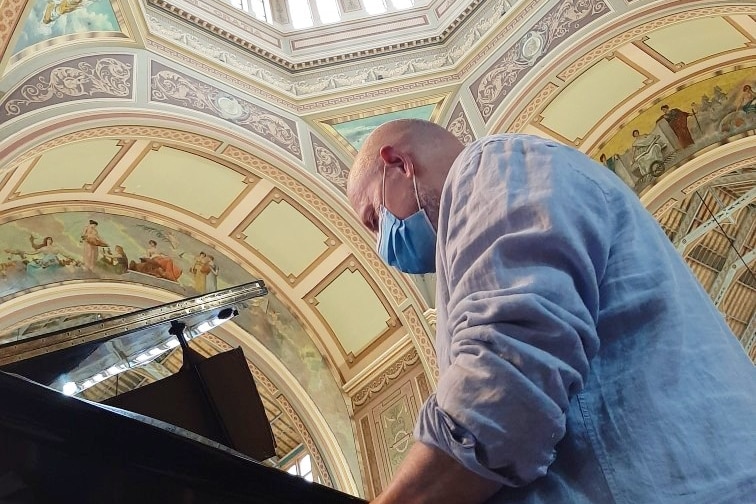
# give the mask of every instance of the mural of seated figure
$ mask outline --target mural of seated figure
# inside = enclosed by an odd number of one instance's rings
[[[149,240],[145,255],[139,258],[139,262],[132,260],[129,264],[129,269],[138,272],[176,282],[184,271],[174,263],[173,259],[164,253],[158,250],[156,240]]]

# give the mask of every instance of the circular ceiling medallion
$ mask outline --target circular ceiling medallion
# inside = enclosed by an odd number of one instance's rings
[[[521,46],[521,55],[527,62],[532,62],[542,54],[545,43],[543,35],[537,31],[531,31],[526,34]]]
[[[241,104],[233,97],[223,95],[216,98],[216,104],[221,114],[227,119],[236,119],[240,117],[244,114],[244,110]]]

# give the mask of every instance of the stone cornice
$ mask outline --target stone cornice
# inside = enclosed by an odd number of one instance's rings
[[[443,44],[426,47],[398,48],[392,54],[384,54],[379,60],[362,53],[359,60],[347,60],[337,57],[318,67],[311,67],[301,72],[293,72],[274,61],[211,34],[207,30],[188,25],[187,22],[167,14],[163,10],[151,8],[146,10],[145,16],[151,35],[147,48],[160,53],[167,53],[173,59],[179,58],[186,66],[197,67],[197,55],[211,64],[223,68],[225,72],[215,72],[206,64],[201,65],[200,71],[221,78],[230,71],[270,90],[272,94],[302,100],[317,96],[320,103],[311,106],[290,104],[298,113],[341,104],[346,100],[326,96],[378,86],[382,90],[372,93],[374,98],[386,93],[401,92],[401,88],[407,80],[435,74],[430,83],[427,78],[418,84],[425,87],[458,81],[462,76],[451,74],[438,76],[442,72],[452,72],[460,65],[464,65],[460,73],[468,73],[502,43],[501,39],[515,32],[533,18],[545,0],[522,0],[505,18],[495,14],[500,11],[503,0],[484,3],[469,16],[463,26],[448,36]],[[365,99],[358,94],[345,101]],[[177,49],[166,47],[164,41]],[[186,58],[179,57],[186,51]],[[390,87],[385,84],[397,83]]]
[[[440,45],[449,41],[470,17],[479,10],[485,11],[484,16],[490,19],[499,19],[504,11],[504,0],[485,1],[473,0],[466,2],[465,8],[450,20],[447,16],[437,17],[432,4],[423,9],[415,9],[386,16],[373,17],[343,24],[329,25],[287,33],[226,6],[213,6],[207,2],[195,0],[146,0],[147,4],[166,12],[228,41],[289,71],[295,72],[378,56],[384,56],[408,50]],[[384,35],[388,29],[392,34],[392,43],[386,44]],[[304,40],[328,40],[305,45]],[[360,33],[358,38],[349,39],[350,32]],[[305,47],[318,47],[308,52]]]

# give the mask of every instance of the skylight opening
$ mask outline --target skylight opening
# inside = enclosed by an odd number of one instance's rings
[[[231,0],[231,5],[238,9],[251,14],[259,20],[270,23],[271,19],[269,1],[267,0]]]
[[[337,22],[341,20],[340,14],[336,0],[316,0],[318,14],[322,23],[327,24]]]
[[[308,0],[288,0],[289,8],[292,21],[292,26],[296,29],[308,28],[313,26],[313,19]]]
[[[414,6],[414,0],[391,0],[392,3],[395,9],[399,10],[403,10],[411,8]]]
[[[372,15],[381,14],[386,12],[387,8],[385,0],[363,0],[364,5],[367,12]]]

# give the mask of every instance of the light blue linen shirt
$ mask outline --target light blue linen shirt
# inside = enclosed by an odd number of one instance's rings
[[[618,177],[574,149],[535,137],[504,135],[484,138],[465,149],[453,166],[442,193],[437,246],[437,352],[441,375],[437,390],[423,406],[415,433],[416,440],[440,448],[473,472],[504,484],[491,503],[703,504],[756,502],[756,376],[753,366],[705,292],[654,219]]]

